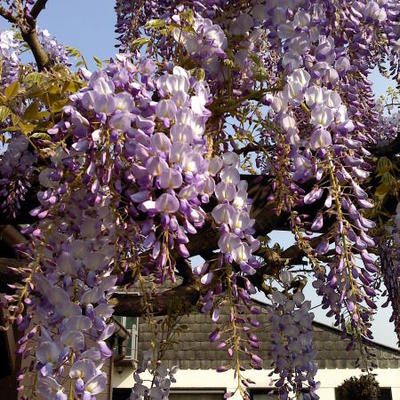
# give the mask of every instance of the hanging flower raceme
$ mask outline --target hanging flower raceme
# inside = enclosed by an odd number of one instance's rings
[[[168,400],[171,386],[176,381],[174,376],[178,370],[177,366],[170,369],[168,369],[161,363],[157,363],[159,364],[152,375],[152,380],[147,380],[142,376],[151,371],[151,356],[150,352],[143,352],[143,358],[140,363],[134,374],[134,379],[135,383],[130,396],[130,400],[140,400],[144,399],[155,400]]]
[[[194,234],[205,222],[205,213],[201,205],[208,202],[214,191],[214,181],[208,169],[208,146],[204,134],[205,124],[210,113],[205,107],[209,100],[209,91],[205,82],[196,80],[183,68],[175,67],[171,73],[161,74],[156,71],[152,60],[143,60],[136,66],[128,58],[120,55],[118,61],[109,65],[105,70],[92,74],[85,89],[73,96],[73,104],[65,108],[71,122],[62,122],[52,130],[53,137],[61,137],[72,130],[75,139],[68,162],[63,162],[73,174],[78,175],[84,169],[84,183],[90,185],[94,199],[104,183],[112,183],[112,195],[118,197],[118,202],[122,201],[121,212],[139,231],[140,240],[135,243],[136,250],[150,252],[148,271],[156,274],[158,281],[164,281],[169,273],[173,278],[175,262],[172,250],[182,257],[189,257],[186,245],[189,241],[187,234]],[[94,155],[104,149],[111,154],[101,159]],[[158,102],[151,99],[158,95]]]
[[[0,31],[0,51],[1,73],[1,84],[3,88],[7,87],[13,82],[18,79],[18,75],[20,62],[19,54],[20,54],[19,48],[20,42],[16,39],[14,31],[10,30]]]
[[[326,23],[316,23],[315,14],[321,5],[309,3],[309,8],[298,8],[290,18],[276,26],[277,41],[286,51],[282,59],[282,68],[287,74],[287,82],[282,91],[269,99],[274,118],[281,128],[279,143],[286,151],[289,168],[286,178],[286,186],[291,188],[292,194],[288,193],[288,197],[301,197],[306,206],[324,199],[323,212],[317,214],[314,220],[309,223],[309,231],[318,232],[324,227],[324,214],[334,215],[337,221],[331,234],[322,240],[316,251],[319,256],[328,252],[330,240],[335,242],[336,260],[329,264],[329,271],[317,268],[318,281],[314,284],[323,297],[324,307],[331,309],[330,315],[336,315],[338,323],[345,329],[343,309],[350,314],[355,333],[360,327],[364,335],[371,337],[369,315],[375,306],[373,299],[376,292],[370,287],[376,277],[371,272],[373,260],[367,250],[375,244],[367,232],[375,225],[363,216],[362,210],[374,207],[367,194],[359,185],[369,176],[370,168],[364,158],[369,154],[365,147],[372,138],[365,136],[362,130],[368,119],[355,111],[362,102],[370,101],[369,97],[355,104],[352,97],[343,99],[339,91],[350,73],[350,59],[345,49],[335,48],[334,33],[325,29]],[[310,192],[305,194],[297,185],[312,179],[317,182]],[[352,87],[356,81],[360,88],[354,88],[358,96],[366,87],[363,79],[352,82]],[[356,262],[356,256],[361,256],[365,268],[360,268]],[[278,157],[275,169],[279,175],[282,162]],[[331,14],[326,13],[327,25]],[[302,33],[294,35],[294,28]],[[366,302],[361,308],[355,304]],[[285,202],[291,209],[290,201]]]
[[[58,42],[53,36],[53,39],[47,29],[38,29],[38,38],[44,50],[52,61],[59,64],[64,64],[68,66],[70,65],[69,61],[66,47]]]
[[[270,315],[271,329],[271,348],[270,353],[274,361],[275,368],[274,373],[280,374],[280,379],[275,384],[279,391],[281,399],[287,399],[290,392],[299,393],[306,387],[305,382],[307,382],[309,399],[318,399],[319,397],[315,392],[319,385],[315,381],[315,377],[317,370],[317,365],[315,361],[316,353],[313,347],[312,333],[313,329],[312,325],[314,314],[310,311],[311,305],[310,301],[305,301],[304,295],[299,291],[291,295],[288,291],[293,280],[292,274],[286,270],[280,273],[280,278],[285,290],[281,292],[276,289],[271,297],[272,307]]]
[[[115,8],[117,16],[116,31],[121,49],[125,51],[129,50],[131,41],[139,36],[139,31],[149,20],[160,19],[168,23],[172,21],[184,8],[181,3],[174,0],[153,1],[149,1],[139,4],[135,7],[132,7],[132,3],[126,0],[117,0]],[[229,0],[209,0],[205,1],[196,1],[185,5],[185,10],[189,7],[204,18],[213,18],[218,13],[223,12],[224,8],[228,5]]]
[[[213,262],[207,262],[195,269],[195,273],[201,276],[201,282],[205,285],[209,285],[214,281],[216,286],[209,290],[202,298],[203,303],[202,312],[211,312],[212,320],[218,325],[209,336],[210,343],[217,343],[217,348],[226,351],[232,359],[232,366],[240,385],[247,383],[246,378],[241,375],[245,362],[244,358],[248,358],[252,367],[257,369],[261,368],[262,360],[256,353],[258,349],[258,339],[253,330],[259,326],[259,322],[254,318],[245,319],[241,315],[246,307],[253,314],[259,314],[259,309],[250,304],[250,296],[255,294],[256,290],[247,277],[255,273],[259,265],[253,254],[259,247],[259,241],[253,237],[254,231],[253,227],[254,221],[250,217],[251,203],[247,196],[247,182],[240,179],[239,168],[239,158],[236,153],[227,152],[221,157],[215,157],[210,160],[209,172],[218,177],[218,182],[215,187],[215,196],[219,203],[212,211],[212,216],[219,229],[219,239],[218,244],[220,252],[218,259]],[[227,307],[229,311],[229,319],[221,324],[220,317],[220,307]],[[221,297],[223,284],[229,293],[227,302]],[[229,367],[222,364],[217,370],[223,372]],[[239,394],[246,396],[245,392],[241,390]]]
[[[253,275],[256,271],[258,264],[252,253],[258,249],[260,243],[252,235],[254,232],[253,226],[255,221],[250,216],[251,203],[247,196],[247,182],[240,179],[239,168],[239,157],[234,153],[227,152],[222,157],[211,160],[210,168],[219,173],[220,180],[215,187],[215,195],[220,204],[213,209],[212,214],[215,221],[220,227],[220,237],[218,243],[219,248],[221,251],[221,263],[226,262],[230,264],[234,262],[239,266],[242,272],[246,275]]]
[[[113,312],[113,307],[108,304],[108,299],[114,291],[117,278],[111,275],[117,243],[113,243],[116,226],[109,202],[105,197],[96,207],[90,205],[90,191],[79,189],[72,189],[68,194],[68,207],[64,207],[64,197],[57,206],[52,208],[53,215],[43,219],[34,229],[34,246],[38,251],[33,267],[32,283],[35,291],[31,296],[26,315],[20,326],[33,326],[19,342],[19,352],[34,357],[34,361],[26,372],[36,374],[34,391],[44,398],[48,398],[50,394],[59,400],[67,399],[67,395],[81,399],[93,399],[106,388],[107,377],[102,368],[105,360],[113,354],[105,341],[113,334],[114,326],[108,322]]]
[[[19,211],[27,193],[31,185],[30,181],[35,171],[35,164],[37,160],[37,156],[30,151],[28,140],[21,134],[15,135],[10,139],[0,161],[0,208],[5,214],[9,213],[15,218]]]
[[[227,38],[222,28],[217,24],[215,24],[209,19],[196,15],[193,21],[192,31],[188,31],[184,23],[181,28],[175,28],[173,32],[173,36],[176,41],[185,48],[189,56],[195,57],[206,70],[214,70],[218,68],[218,58],[225,58],[226,54],[224,50],[227,48]],[[175,18],[179,23],[179,17]]]

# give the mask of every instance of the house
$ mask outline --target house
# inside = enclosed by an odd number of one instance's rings
[[[171,349],[166,352],[164,359],[166,366],[178,365],[180,369],[176,375],[177,382],[173,384],[170,397],[171,400],[212,400],[223,399],[224,393],[236,388],[232,370],[222,373],[216,372],[216,368],[229,359],[226,351],[216,349],[216,345],[210,344],[208,336],[215,327],[209,315],[196,313],[182,317],[180,323],[187,326]],[[363,372],[354,366],[360,354],[356,351],[346,351],[347,341],[341,338],[341,331],[321,323],[314,322],[313,327],[314,345],[318,352],[317,361],[319,368],[317,379],[321,384],[318,393],[322,400],[338,400],[335,390],[344,380],[353,376],[358,376]],[[124,323],[128,322],[134,338],[131,342],[125,362],[114,365],[112,380],[113,400],[126,400],[134,383],[132,375],[135,356],[140,359],[142,352],[150,349],[151,333],[146,323],[125,319]],[[264,310],[258,317],[261,323],[257,332],[260,342],[259,354],[263,359],[263,370],[245,370],[244,375],[256,383],[251,388],[252,400],[277,399],[277,395],[272,393],[273,384],[270,380],[271,362],[268,352],[270,344],[270,330],[268,320],[267,305],[253,299],[255,304]],[[373,371],[382,389],[380,400],[400,400],[400,351],[371,341],[370,345],[376,356],[377,369]],[[221,309],[221,318],[227,318],[227,311],[223,314]]]

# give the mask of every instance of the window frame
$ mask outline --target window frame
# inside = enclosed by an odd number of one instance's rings
[[[128,330],[131,335],[131,345],[129,351],[126,349],[125,355],[124,359],[131,361],[137,361],[138,357],[138,330],[139,318],[137,317],[133,317],[121,316],[122,318],[121,324]],[[131,326],[129,329],[127,326],[127,318],[135,318],[136,323]]]
[[[129,350],[127,345],[125,351],[124,361],[138,361],[138,344],[139,322],[139,317],[131,317],[119,315],[115,315],[114,318],[118,318],[118,322],[131,334],[130,340],[131,344]],[[129,328],[127,325],[127,318],[134,318],[136,322]]]
[[[263,394],[267,395],[269,391],[270,392],[272,393],[269,393],[276,396],[280,396],[279,395],[277,388],[271,387],[266,387],[264,388],[250,388],[250,399],[253,400],[254,400],[254,394]]]

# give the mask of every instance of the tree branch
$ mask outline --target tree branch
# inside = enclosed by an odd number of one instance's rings
[[[32,8],[30,12],[31,17],[35,20],[36,20],[40,13],[46,6],[46,4],[48,0],[37,0],[37,1]]]
[[[6,10],[3,6],[0,6],[0,16],[1,16],[8,21],[13,24],[17,24],[17,19],[11,12]]]
[[[245,146],[241,148],[239,148],[233,151],[237,154],[242,154],[246,155],[251,152],[259,151],[261,147],[263,147],[262,145],[255,143],[250,143]]]
[[[192,268],[189,262],[185,259],[183,259],[182,262],[178,262],[176,265],[176,268],[179,274],[183,279],[183,283],[192,283],[194,280],[194,276]]]
[[[40,43],[37,33],[36,24],[36,20],[40,13],[45,7],[48,0],[38,0],[31,9],[30,14],[26,15],[27,25],[20,25],[21,34],[24,40],[30,48],[33,54],[39,71],[46,69],[49,65],[50,61],[48,56]]]
[[[0,225],[0,241],[4,241],[8,246],[13,247],[18,244],[20,244],[26,242],[26,239],[14,226],[10,225]]]
[[[290,260],[291,265],[292,264],[300,264],[302,260],[307,254],[296,244],[294,244],[286,249],[282,252],[281,257]],[[323,239],[327,236],[325,235],[319,235],[321,236],[314,237],[308,240],[307,241],[311,248],[315,249],[321,241]]]
[[[27,44],[30,48],[33,54],[39,71],[42,71],[48,67],[50,61],[48,56],[41,45],[37,34],[36,27],[36,23],[34,20],[34,26],[29,26],[29,29],[27,29],[20,27],[22,37]]]
[[[182,284],[173,288],[160,293],[154,294],[145,300],[144,295],[123,294],[119,293],[114,295],[111,300],[110,303],[115,306],[115,315],[120,315],[136,317],[143,316],[146,312],[146,304],[150,304],[151,308],[151,314],[155,316],[167,315],[169,313],[175,313],[181,315],[187,312],[198,303],[201,293],[201,284],[196,280],[189,284]]]
[[[37,0],[30,12],[31,13],[20,11],[20,16],[16,16],[0,5],[0,15],[8,21],[17,26],[21,33],[23,40],[27,43],[33,54],[39,71],[44,70],[49,64],[49,57],[42,47],[38,38],[36,27],[36,20],[40,13],[45,7],[48,0]]]

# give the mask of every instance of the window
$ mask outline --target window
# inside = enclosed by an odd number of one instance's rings
[[[380,388],[380,393],[378,399],[379,400],[392,400],[392,397],[391,388]]]
[[[124,352],[125,350],[125,355],[124,359],[127,360],[137,361],[138,351],[138,318],[136,317],[114,316],[115,320],[127,329],[131,336],[125,345]],[[118,347],[116,344],[114,350],[118,355]]]
[[[113,391],[112,396],[112,400],[129,400],[132,389],[124,388],[114,388]]]
[[[378,398],[378,400],[392,400],[392,397],[391,388],[380,388],[380,392]],[[335,389],[335,399],[337,400],[341,400],[341,399],[338,393],[337,389]]]
[[[250,392],[251,400],[278,400],[279,396],[276,390],[272,388],[267,388],[263,389],[251,389]]]

